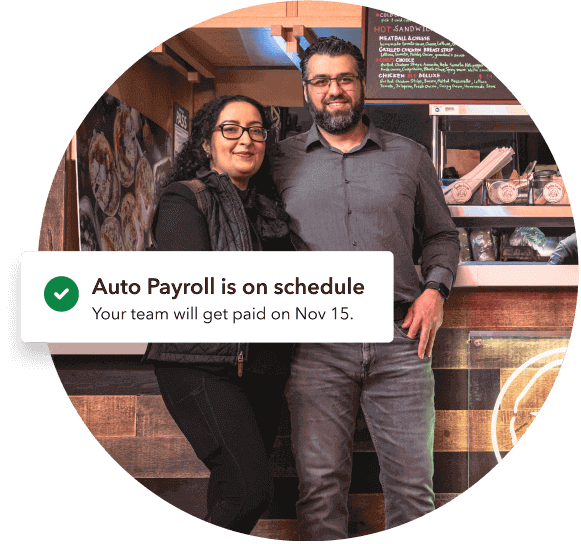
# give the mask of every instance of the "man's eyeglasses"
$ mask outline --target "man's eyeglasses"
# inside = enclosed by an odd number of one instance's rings
[[[251,127],[244,127],[234,124],[220,124],[215,130],[220,129],[224,138],[231,140],[239,139],[245,131],[247,131],[251,140],[259,142],[264,142],[267,138],[268,131],[262,127],[257,126]]]
[[[336,81],[338,86],[339,86],[344,90],[353,90],[355,86],[356,81],[360,79],[360,76],[348,75],[344,76],[340,76],[335,78],[324,77],[320,77],[308,80],[306,80],[306,84],[307,83],[316,89],[321,90],[325,90],[330,87],[331,81]]]

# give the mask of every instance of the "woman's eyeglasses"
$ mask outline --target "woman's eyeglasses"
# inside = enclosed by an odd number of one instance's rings
[[[231,140],[239,139],[245,131],[247,131],[251,140],[259,142],[263,142],[266,141],[268,132],[266,129],[257,126],[253,127],[244,127],[234,124],[220,124],[215,130],[220,129],[224,138]]]

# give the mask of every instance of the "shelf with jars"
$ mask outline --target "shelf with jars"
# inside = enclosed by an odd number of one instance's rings
[[[558,170],[539,168],[533,160],[519,176],[519,165],[528,162],[518,139],[524,133],[539,133],[538,129],[524,108],[519,105],[500,105],[472,104],[468,105],[432,104],[429,108],[432,124],[432,156],[453,220],[459,230],[463,253],[455,286],[460,287],[499,286],[576,286],[578,282],[578,269],[576,265],[547,266],[550,252],[560,240],[574,233],[574,219],[565,186]],[[448,150],[447,136],[453,133],[478,133],[508,133],[509,147],[502,149],[501,168],[498,174],[481,178],[471,175],[479,170],[479,151]],[[470,166],[463,165],[465,173],[449,180],[449,165],[454,153],[459,157],[463,154]],[[505,172],[512,161],[512,176],[508,177]],[[503,178],[502,165],[505,169]]]

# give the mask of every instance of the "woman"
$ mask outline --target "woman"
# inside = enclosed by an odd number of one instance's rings
[[[161,393],[168,410],[192,446],[196,454],[210,470],[207,498],[208,519],[212,524],[249,534],[274,495],[270,455],[277,430],[283,393],[289,369],[292,344],[151,344],[146,357],[153,362]],[[246,96],[222,96],[205,105],[193,118],[191,136],[179,154],[167,181],[171,184],[163,191],[153,226],[157,249],[170,251],[291,250],[302,242],[288,227],[289,217],[284,211],[264,160],[268,122],[263,106]]]

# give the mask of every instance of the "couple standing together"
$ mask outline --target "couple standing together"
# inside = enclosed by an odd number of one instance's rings
[[[249,534],[273,497],[271,455],[285,389],[291,415],[292,445],[299,481],[298,519],[300,540],[331,540],[347,538],[348,508],[357,407],[361,406],[378,456],[385,503],[385,528],[398,526],[433,510],[434,379],[431,367],[431,349],[443,316],[443,306],[453,282],[459,258],[458,237],[430,158],[423,147],[403,137],[375,128],[364,112],[365,83],[363,57],[356,45],[328,36],[309,46],[301,63],[304,97],[314,122],[309,131],[281,142],[276,150],[266,153],[268,120],[262,105],[245,96],[222,96],[205,105],[193,118],[191,136],[178,156],[159,204],[153,227],[157,250],[280,251],[294,250],[393,251],[395,267],[394,341],[388,344],[301,344],[293,351],[293,344],[151,344],[146,357],[153,363],[166,407],[210,473],[207,496],[208,522]],[[412,256],[415,230],[421,240],[423,285],[418,278]]]

